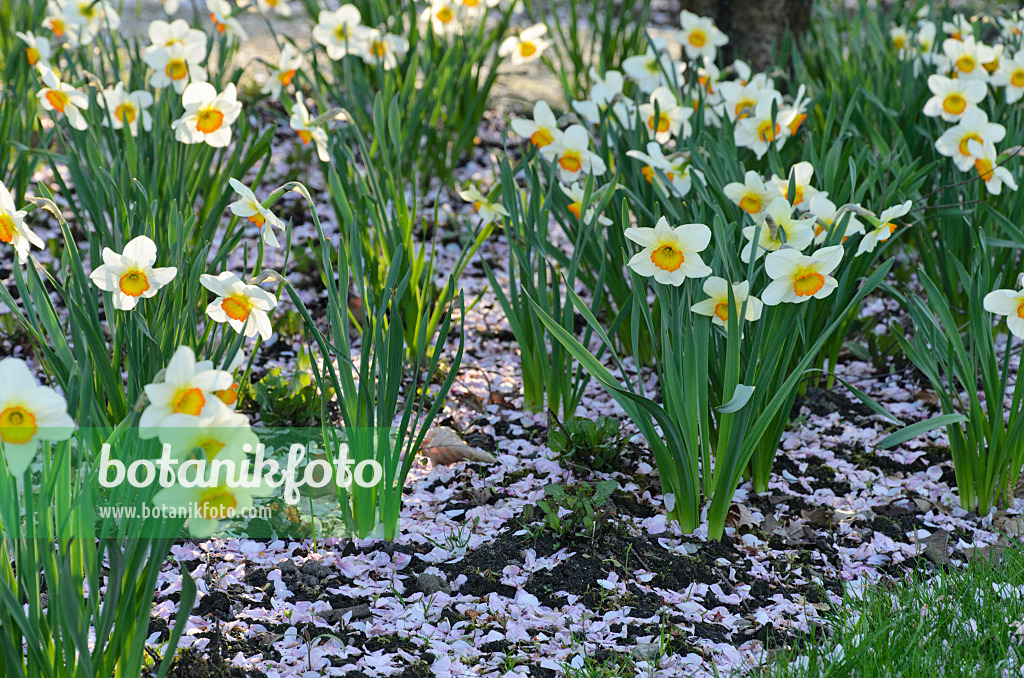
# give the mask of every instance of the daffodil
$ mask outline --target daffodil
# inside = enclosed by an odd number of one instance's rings
[[[581,125],[575,124],[565,130],[560,139],[551,144],[550,152],[552,157],[557,158],[560,180],[570,184],[582,175],[593,174],[597,176],[604,174],[607,168],[603,160],[596,154],[590,151],[590,141],[585,128]]]
[[[712,276],[704,280],[703,291],[710,297],[691,306],[692,311],[701,315],[710,316],[714,324],[725,327],[730,314],[729,293],[730,284],[724,278]],[[762,316],[763,302],[749,294],[749,280],[738,283],[732,283],[733,303],[731,308],[737,311],[746,304],[743,317],[747,321],[756,321]]]
[[[889,29],[889,35],[892,46],[898,53],[904,53],[907,46],[909,35],[906,27],[900,26],[894,26]]]
[[[276,307],[277,301],[274,296],[255,285],[246,284],[233,273],[226,271],[216,276],[205,274],[200,276],[200,283],[218,297],[207,306],[206,313],[214,322],[227,323],[237,332],[247,337],[253,337],[258,333],[265,341],[270,338],[272,331],[268,312]]]
[[[16,477],[22,477],[37,454],[39,442],[67,440],[74,432],[74,422],[67,413],[66,400],[52,388],[39,385],[24,361],[16,358],[0,359],[0,446],[8,471]]]
[[[676,37],[678,41],[683,47],[688,58],[695,59],[706,57],[715,58],[718,48],[723,46],[729,42],[728,37],[719,30],[712,19],[699,16],[687,10],[683,10],[680,15],[681,30],[677,32]]]
[[[990,81],[993,86],[1004,87],[1004,95],[1006,103],[1014,103],[1020,100],[1024,93],[1024,50],[1020,50],[1010,59],[1003,60],[1001,67],[992,77]]]
[[[667,45],[663,38],[654,38],[644,54],[627,58],[622,62],[622,68],[625,75],[635,82],[643,93],[648,94],[652,92],[660,86],[677,86],[674,81],[679,81],[685,69],[685,64],[673,62],[668,52]]]
[[[231,140],[231,126],[241,113],[242,105],[237,101],[235,84],[230,82],[222,93],[218,93],[211,84],[200,82],[193,82],[185,90],[182,96],[182,101],[185,110],[181,118],[171,123],[178,140],[187,144],[205,143],[214,148],[227,146]]]
[[[639,105],[639,115],[646,125],[649,135],[659,143],[665,143],[674,137],[685,138],[689,137],[692,132],[689,120],[693,113],[691,108],[680,106],[677,97],[669,87],[659,87],[650,94],[649,102]]]
[[[513,117],[509,123],[514,132],[520,137],[529,139],[532,144],[546,154],[550,154],[553,144],[561,140],[562,132],[559,128],[557,120],[552,110],[547,102],[542,99],[535,103],[533,111],[533,120]]]
[[[62,8],[57,2],[47,2],[47,14],[43,21],[43,26],[51,31],[55,37],[64,41],[68,44],[74,46],[78,44],[78,26],[68,24]]]
[[[396,67],[400,59],[404,57],[409,48],[409,42],[405,37],[389,33],[384,33],[376,29],[369,29],[366,33],[362,49],[359,54],[364,61],[369,64],[379,65],[385,70],[390,70]]]
[[[742,229],[743,236],[749,241],[741,250],[741,260],[745,263],[749,262],[755,245],[753,241],[756,233],[758,238],[754,260],[758,259],[767,252],[776,251],[786,246],[798,251],[806,249],[814,239],[814,215],[801,219],[794,219],[792,206],[785,198],[776,197],[761,214],[758,226],[748,226]]]
[[[158,435],[161,443],[170,446],[172,458],[184,460],[197,451],[208,461],[229,458],[238,463],[245,461],[247,454],[244,446],[248,444],[250,452],[255,452],[259,441],[251,428],[247,417],[226,407],[213,407],[209,412],[198,417],[186,414],[173,414],[168,416],[159,428]]]
[[[207,50],[207,36],[203,31],[193,28],[184,19],[178,19],[170,22],[158,19],[151,22],[146,30],[151,43],[145,50],[145,54],[163,47],[169,47],[176,44],[180,44],[186,48],[190,61],[200,62],[205,58]]]
[[[304,58],[291,43],[286,43],[280,53],[276,65],[272,67],[270,72],[261,88],[261,93],[267,94],[274,100],[279,99],[283,89],[292,85],[292,81],[296,74],[304,65]]]
[[[143,59],[154,71],[150,78],[149,85],[155,88],[163,88],[172,86],[177,93],[182,94],[191,83],[206,83],[208,76],[207,71],[202,65],[202,61],[205,57],[205,42],[201,51],[194,51],[177,41],[169,45],[157,47],[151,51],[145,53]]]
[[[700,278],[710,275],[711,269],[703,263],[699,253],[708,247],[711,236],[710,228],[704,224],[694,223],[671,227],[666,218],[661,217],[654,228],[636,227],[626,228],[625,236],[642,247],[629,261],[629,267],[643,277],[653,277],[659,283],[679,286],[688,278]]]
[[[958,79],[965,80],[979,80],[983,82],[988,79],[988,74],[983,65],[992,61],[995,56],[994,50],[989,46],[976,41],[973,36],[966,36],[962,40],[948,39],[943,42],[942,49]]]
[[[975,168],[979,176],[985,183],[986,189],[990,194],[999,195],[1004,185],[1012,191],[1017,191],[1017,185],[1014,178],[1007,168],[998,164],[996,148],[991,140],[985,140],[982,144],[971,138],[967,143],[969,151],[974,159]]]
[[[509,213],[502,205],[485,196],[475,187],[470,187],[467,189],[459,192],[460,197],[473,205],[474,209],[479,216],[481,224],[488,224],[495,221],[500,217],[508,217]]]
[[[726,197],[755,219],[761,215],[768,205],[776,196],[776,192],[768,187],[756,171],[746,171],[743,182],[733,182],[723,186],[723,191]]]
[[[90,44],[100,31],[116,31],[120,25],[120,18],[113,6],[108,0],[67,0],[63,5],[64,22],[68,25],[76,27],[78,32],[77,38],[80,43],[84,45]]]
[[[969,110],[976,107],[985,97],[987,92],[986,84],[980,80],[952,79],[938,74],[934,74],[928,77],[928,86],[933,95],[925,104],[923,111],[926,116],[933,117],[939,117],[948,122],[957,122]]]
[[[121,81],[112,89],[106,89],[101,93],[102,97],[99,101],[108,113],[103,122],[104,126],[111,126],[115,129],[121,129],[127,125],[132,135],[137,136],[140,124],[145,131],[150,131],[152,127],[152,115],[146,110],[154,104],[154,98],[152,94],[144,90],[136,90],[129,93]]]
[[[773,103],[777,108],[776,100],[767,97],[759,101],[751,115],[739,120],[734,129],[734,141],[738,147],[748,148],[754,152],[757,158],[761,158],[767,151],[770,145],[773,144],[780,149],[791,132],[789,124],[795,120],[796,113],[778,108],[774,120],[772,115]]]
[[[953,158],[954,162],[960,171],[969,171],[974,164],[975,156],[971,154],[968,144],[972,140],[982,143],[986,141],[997,143],[1004,139],[1006,132],[1005,127],[997,123],[989,122],[986,114],[981,108],[972,108],[965,113],[957,124],[947,129],[935,143],[936,148],[940,154]]]
[[[134,309],[140,299],[150,298],[156,295],[159,289],[170,283],[178,273],[176,267],[153,268],[157,258],[157,249],[155,243],[147,236],[138,236],[127,243],[121,255],[106,247],[102,252],[103,264],[95,269],[90,276],[93,283],[103,291],[112,293],[113,304],[116,309],[128,311]]]
[[[762,100],[767,98],[776,101],[778,105],[782,106],[782,96],[764,74],[757,74],[748,82],[729,81],[721,83],[718,89],[721,99],[721,104],[726,115],[731,121],[735,121],[752,116],[758,105]]]
[[[943,32],[955,41],[961,41],[973,36],[974,29],[972,20],[960,12],[953,16],[951,21],[942,23]]]
[[[146,385],[144,391],[149,402],[142,413],[139,424],[141,438],[148,439],[155,437],[159,434],[158,428],[167,425],[168,421],[181,425],[181,418],[174,415],[184,415],[196,418],[208,416],[227,406],[214,394],[218,391],[229,388],[233,382],[232,375],[228,372],[211,368],[209,362],[197,363],[193,350],[186,346],[179,346],[163,372],[163,380]]]
[[[41,105],[45,110],[57,112],[66,117],[70,126],[78,130],[84,130],[88,128],[88,123],[81,111],[88,109],[89,101],[87,96],[72,86],[59,80],[55,72],[51,69],[44,67],[40,69],[43,82],[45,86],[37,95]]]
[[[301,95],[298,95],[291,111],[289,122],[291,127],[297,134],[304,145],[314,142],[320,162],[330,162],[330,156],[327,146],[327,133],[322,127],[314,123]]]
[[[508,37],[500,45],[498,54],[502,57],[509,57],[512,64],[517,66],[537,60],[551,43],[543,38],[547,31],[547,26],[541,22],[526,29],[519,34]]]
[[[263,240],[269,247],[279,247],[280,244],[274,232],[275,228],[283,231],[285,226],[283,221],[260,203],[255,196],[252,190],[234,178],[229,178],[229,183],[233,190],[239,195],[240,199],[230,204],[229,209],[234,215],[248,220],[258,227]]]
[[[362,50],[366,35],[369,29],[361,24],[361,16],[359,11],[354,5],[346,4],[333,12],[326,10],[321,11],[318,16],[318,22],[312,33],[314,41],[325,46],[329,59],[338,60],[351,53],[358,53]]]
[[[810,162],[803,161],[793,165],[790,170],[788,178],[784,179],[773,174],[771,181],[781,196],[788,198],[790,182],[794,184],[794,196],[792,200],[792,207],[805,210],[811,199],[819,195],[827,196],[828,192],[822,192],[811,185],[814,169]]]
[[[283,17],[288,17],[292,16],[293,12],[288,0],[256,0],[256,8],[262,13],[266,14],[272,11]]]
[[[25,265],[31,244],[42,250],[45,246],[43,242],[24,222],[25,211],[17,210],[12,196],[4,184],[0,181],[0,243],[11,245],[17,254],[20,264]]]
[[[206,0],[207,11],[216,31],[235,40],[241,41],[246,39],[247,35],[240,22],[233,16],[234,8],[231,2],[227,0]]]
[[[213,534],[221,520],[241,516],[253,506],[253,498],[270,496],[274,489],[263,483],[256,484],[253,474],[249,472],[242,479],[242,483],[229,482],[224,478],[218,478],[209,488],[199,484],[194,487],[186,487],[177,484],[159,491],[153,498],[153,505],[164,509],[195,510],[197,514],[189,516],[188,529],[191,536],[198,538],[206,538]]]
[[[897,227],[895,220],[906,215],[910,210],[913,202],[909,200],[900,205],[890,207],[883,211],[862,239],[858,247],[857,256],[869,252],[873,252],[878,243],[887,241],[895,231]]]
[[[180,6],[180,0],[157,0],[162,6],[166,14],[171,15],[176,14]]]
[[[983,304],[985,310],[991,313],[1007,317],[1007,325],[1010,332],[1017,337],[1024,338],[1024,289],[1013,290],[1009,289],[999,289],[989,293],[984,297]]]
[[[823,244],[831,232],[838,224],[849,209],[844,210],[839,208],[822,193],[812,198],[808,206],[809,213],[814,215],[816,222],[814,226],[816,244]],[[843,243],[850,236],[864,233],[864,226],[856,217],[855,213],[850,210],[842,237]]]
[[[587,223],[593,219],[596,208],[594,205],[588,205],[584,211],[584,205],[586,196],[584,187],[578,182],[569,185],[559,184],[559,187],[562,192],[569,200],[567,208],[577,219]],[[609,226],[613,224],[612,220],[603,215],[597,215],[597,224],[604,226]],[[591,198],[593,201],[593,194]]]
[[[838,266],[842,259],[844,251],[841,244],[820,249],[807,256],[793,249],[785,249],[770,253],[765,259],[765,271],[772,280],[762,294],[762,303],[772,306],[782,303],[802,303],[812,298],[821,299],[828,297],[838,286],[836,279],[830,275]]]
[[[583,101],[571,101],[572,108],[589,123],[595,125],[600,123],[602,111],[610,110],[625,129],[632,129],[634,122],[634,113],[635,107],[632,100],[627,100],[623,93],[624,81],[622,73],[614,70],[607,71],[602,77],[595,69],[591,68],[590,73],[592,84],[588,99]]]
[[[688,195],[692,187],[692,180],[694,176],[703,179],[703,174],[698,170],[694,169],[687,159],[678,154],[674,157],[666,157],[660,145],[653,141],[646,145],[647,154],[634,150],[627,151],[627,156],[635,158],[644,163],[641,172],[649,183],[657,181],[659,185],[665,185],[664,181],[658,173],[659,171],[665,175],[673,192],[680,197],[684,197]]]
[[[44,37],[35,35],[31,32],[16,32],[15,35],[26,45],[25,51],[28,62],[30,66],[35,66],[39,65],[49,67],[49,61],[52,55],[52,50],[49,41]]]
[[[462,23],[459,19],[461,6],[458,0],[430,0],[429,7],[424,9],[420,16],[420,21],[429,24],[434,34],[444,37],[449,37],[459,34],[462,30]]]

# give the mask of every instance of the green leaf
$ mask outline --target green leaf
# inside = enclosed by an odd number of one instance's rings
[[[733,396],[728,402],[715,409],[724,414],[731,414],[739,411],[746,405],[755,391],[755,387],[739,383],[734,390]]]
[[[957,413],[945,414],[909,425],[887,436],[873,446],[878,449],[888,449],[912,439],[922,434],[937,428],[967,421],[967,416]]]

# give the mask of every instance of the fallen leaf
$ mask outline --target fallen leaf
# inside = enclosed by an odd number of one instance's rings
[[[948,548],[949,538],[951,533],[944,530],[940,530],[925,538],[919,542],[925,546],[925,555],[931,559],[938,565],[945,565],[951,563],[948,553]]]
[[[466,444],[454,430],[444,426],[435,428],[428,432],[424,439],[420,449],[433,465],[444,465],[448,466],[461,461],[467,461],[489,463],[497,463],[496,457],[490,453]]]
[[[730,527],[740,528],[747,527],[759,527],[760,523],[754,517],[753,513],[744,504],[733,504],[728,511],[725,524]]]
[[[833,526],[835,522],[834,517],[834,513],[829,507],[823,506],[819,506],[811,510],[802,510],[801,515],[803,519],[807,520],[810,525],[819,528],[829,528]]]
[[[915,394],[915,400],[916,400],[928,405],[935,406],[939,406],[939,400],[938,396],[934,391],[926,390],[921,390]]]

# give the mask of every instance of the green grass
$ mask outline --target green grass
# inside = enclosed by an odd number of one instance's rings
[[[767,678],[890,677],[973,677],[1020,676],[1024,662],[1024,546],[1019,542],[1005,551],[1000,562],[977,557],[962,569],[950,567],[930,577],[920,572],[894,585],[872,585],[855,596],[849,590],[841,610],[826,620],[825,628],[766,661],[758,675]]]

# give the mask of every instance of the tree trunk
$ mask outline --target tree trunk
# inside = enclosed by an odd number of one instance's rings
[[[810,18],[812,0],[681,0],[681,7],[697,14],[714,18],[716,25],[730,37],[730,43],[723,49],[727,61],[738,58],[747,61],[756,72],[766,70],[773,65],[787,28],[797,38],[807,30]]]

